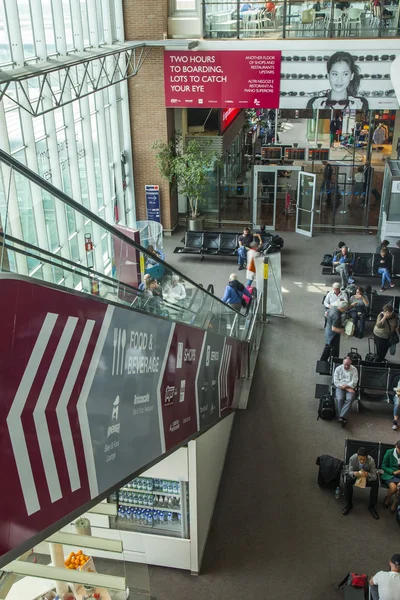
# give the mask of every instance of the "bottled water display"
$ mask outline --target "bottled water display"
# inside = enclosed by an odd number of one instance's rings
[[[173,513],[168,511],[147,509],[132,508],[120,506],[118,510],[118,517],[120,522],[127,523],[132,523],[138,525],[147,526],[149,527],[162,525],[163,527],[168,526],[181,525],[181,513]]]
[[[180,497],[180,483],[175,481],[139,477],[126,484],[123,489],[113,495],[118,504],[118,519],[120,523],[129,523],[145,527],[160,527],[167,530],[170,527],[180,527],[182,519]]]

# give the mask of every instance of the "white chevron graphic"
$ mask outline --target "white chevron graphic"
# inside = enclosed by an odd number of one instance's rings
[[[80,370],[93,330],[95,324],[95,320],[87,320],[83,333],[74,357],[56,408],[56,412],[67,466],[71,490],[73,492],[79,489],[81,485],[76,455],[67,409],[68,404]]]
[[[161,450],[163,454],[166,449],[165,440],[165,436],[163,418],[163,411],[161,393],[161,386],[163,379],[166,365],[169,354],[173,336],[175,329],[175,323],[173,323],[170,331],[167,343],[165,347],[164,356],[162,364],[159,370],[159,377],[157,387],[157,391],[158,413],[160,434],[161,446]]]
[[[219,375],[219,392],[220,404],[219,402],[220,410],[220,416],[221,414],[221,400],[228,397],[228,374],[229,366],[231,355],[232,347],[226,343],[226,338],[224,344],[220,366]]]
[[[51,501],[54,502],[62,498],[62,493],[53,451],[45,412],[63,361],[78,321],[78,317],[69,317],[65,326],[54,355],[41,390],[38,400],[33,413],[37,436],[39,445]]]
[[[98,365],[107,335],[110,325],[114,310],[113,306],[109,305],[107,309],[92,357],[81,392],[77,405],[77,409],[79,420],[87,470],[91,498],[98,496],[98,487],[93,449],[91,438],[88,415],[86,406],[88,397]]]
[[[34,479],[23,428],[21,418],[27,399],[56,322],[59,314],[47,313],[23,375],[18,389],[7,417],[7,424],[25,503],[28,515],[30,515],[40,510],[40,506],[36,487]]]

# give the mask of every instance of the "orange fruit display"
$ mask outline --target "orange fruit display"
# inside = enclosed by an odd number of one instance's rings
[[[69,569],[74,570],[78,569],[84,566],[84,564],[88,561],[90,557],[84,554],[82,550],[78,550],[77,552],[71,552],[65,560],[65,567]]]

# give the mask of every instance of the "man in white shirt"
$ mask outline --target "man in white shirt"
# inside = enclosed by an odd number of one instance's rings
[[[348,301],[347,294],[343,291],[340,290],[340,282],[335,282],[332,286],[332,291],[327,293],[324,299],[324,305],[327,310],[333,307],[338,305],[340,301]]]
[[[356,396],[356,389],[358,381],[358,370],[353,366],[350,358],[346,357],[343,361],[343,364],[337,367],[334,372],[334,385],[336,389],[336,397],[339,416],[338,421],[343,427],[347,424],[347,419],[346,417]]]
[[[391,570],[389,572],[385,571],[380,571],[370,579],[370,592],[372,600],[398,600],[400,597],[400,554],[394,554],[389,562]]]

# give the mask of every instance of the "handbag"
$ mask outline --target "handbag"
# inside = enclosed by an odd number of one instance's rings
[[[354,485],[355,487],[364,488],[366,487],[366,478],[364,477],[358,477]]]
[[[354,323],[351,319],[347,319],[345,323],[344,330],[345,334],[349,336],[352,336],[354,333],[355,328]]]
[[[389,338],[389,342],[390,346],[398,344],[400,340],[398,335],[397,332],[393,332],[390,336]]]

